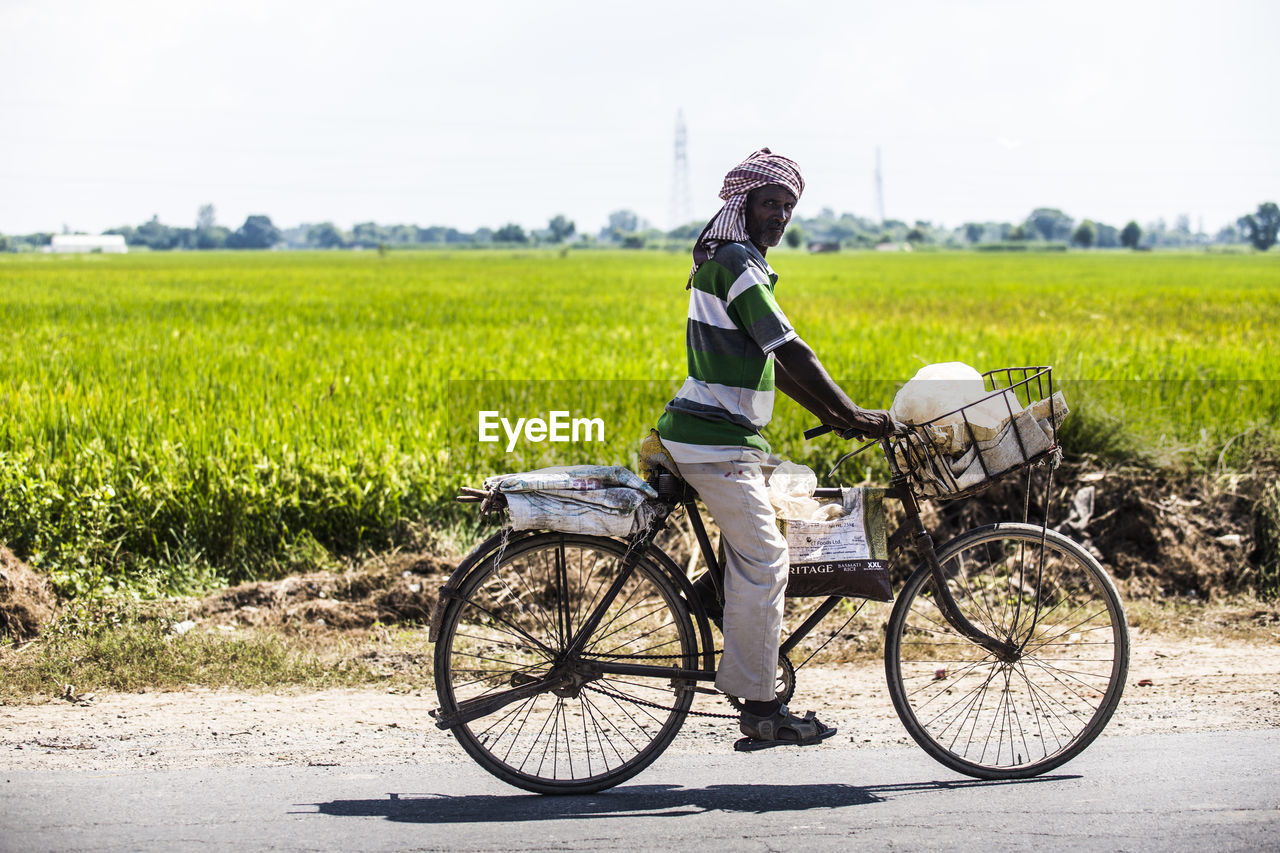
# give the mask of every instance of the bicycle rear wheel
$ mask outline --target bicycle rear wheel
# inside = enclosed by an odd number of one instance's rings
[[[460,743],[485,769],[511,784],[538,793],[588,793],[616,785],[644,769],[669,745],[684,721],[694,695],[691,683],[650,675],[601,675],[598,666],[619,663],[695,668],[698,647],[687,606],[665,574],[652,561],[642,558],[607,608],[580,655],[568,655],[569,645],[620,573],[627,546],[613,539],[547,532],[515,542],[480,566],[462,586],[444,616],[435,652],[436,687],[443,717],[496,696],[516,696],[478,718],[451,728]],[[537,691],[529,695],[512,694],[513,690]]]
[[[895,709],[914,740],[933,757],[959,773],[985,779],[1026,778],[1047,772],[1076,756],[1103,730],[1120,700],[1128,667],[1129,639],[1124,611],[1111,579],[1089,553],[1066,537],[1031,524],[1003,523],[968,531],[950,542],[938,553],[943,575],[961,613],[978,629],[1018,650],[1001,656],[974,642],[949,623],[936,598],[932,573],[926,565],[913,572],[897,601],[886,632],[886,674]]]

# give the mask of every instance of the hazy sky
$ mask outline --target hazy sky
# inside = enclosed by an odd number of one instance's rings
[[[800,215],[828,208],[873,215],[875,148],[881,146],[886,216],[954,225],[970,220],[1020,221],[1037,205],[1114,224],[1187,214],[1211,233],[1266,200],[1280,200],[1279,4],[1274,0],[1202,2],[963,2],[554,2],[409,2],[113,0],[0,0],[0,233],[71,229],[92,231],[158,216],[169,225],[193,225],[198,205],[213,202],[220,222],[235,227],[249,214],[266,213],[280,226],[330,220],[347,229],[355,222],[541,227],[558,212],[594,233],[613,209],[631,208],[660,227],[669,227],[676,113],[682,109],[687,126],[693,219],[712,215],[723,172],[758,146],[768,146],[799,161],[808,183]]]

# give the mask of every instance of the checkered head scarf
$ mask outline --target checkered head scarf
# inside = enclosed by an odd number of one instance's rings
[[[804,189],[804,182],[797,164],[788,158],[773,154],[769,148],[762,148],[753,153],[727,173],[719,197],[726,202],[719,212],[704,227],[693,248],[693,263],[687,288],[700,265],[711,258],[720,245],[727,242],[744,242],[749,240],[746,225],[745,203],[748,193],[757,188],[773,184],[780,185],[794,194],[798,201]]]

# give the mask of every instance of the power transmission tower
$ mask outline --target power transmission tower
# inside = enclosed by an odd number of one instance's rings
[[[883,187],[881,161],[881,151],[878,145],[876,151],[876,162],[874,179],[875,185],[875,197],[876,209],[880,224],[883,226],[885,221]]]
[[[682,111],[677,112],[674,147],[673,177],[670,204],[670,227],[674,228],[686,224],[691,218],[689,179],[689,168],[687,152],[687,133]]]

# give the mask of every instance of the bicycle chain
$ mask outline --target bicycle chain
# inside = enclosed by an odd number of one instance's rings
[[[584,684],[583,689],[602,694],[616,700],[621,700],[652,708],[671,712],[677,710],[676,708],[621,694],[590,684]],[[736,720],[740,719],[739,714],[723,714],[708,712],[696,711],[689,709],[685,713],[692,716]]]
[[[660,710],[671,711],[677,710],[675,708],[620,694],[586,683],[582,687],[618,700],[623,700]],[[673,660],[684,658],[686,655],[651,655],[618,653],[608,655],[609,659]],[[710,712],[695,711],[691,709],[685,713],[695,716],[739,720],[739,715],[721,714]],[[728,701],[727,695],[721,694]]]
[[[583,655],[589,660],[607,661],[612,660],[630,659],[649,660],[674,660],[687,658],[688,654],[658,655],[644,654],[608,653],[601,654],[597,656],[593,656],[588,652]],[[713,654],[720,655],[724,652],[722,649],[717,648],[713,650]]]

